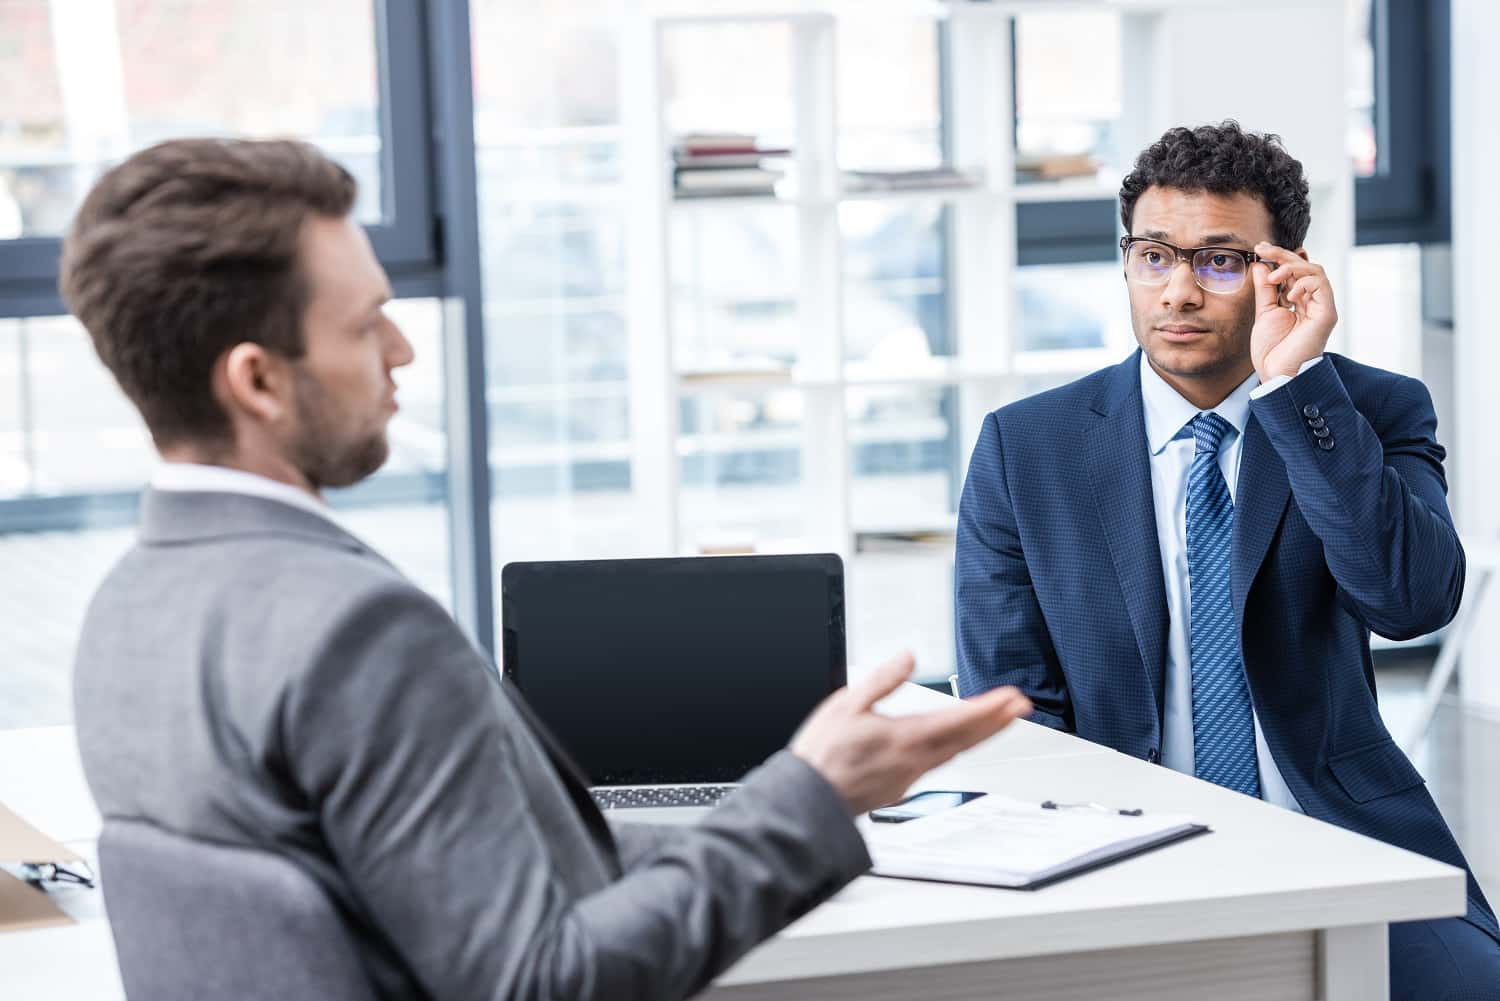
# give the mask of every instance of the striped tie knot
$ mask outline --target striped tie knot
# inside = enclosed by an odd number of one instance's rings
[[[1195,455],[1210,454],[1217,455],[1223,438],[1232,426],[1223,418],[1214,412],[1202,412],[1190,421],[1188,426],[1195,441]]]

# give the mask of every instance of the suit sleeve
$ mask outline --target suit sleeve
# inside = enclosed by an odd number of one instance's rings
[[[690,827],[660,825],[632,822],[615,822],[613,818],[607,816],[617,847],[622,869],[627,872],[647,864],[663,850],[691,832]]]
[[[569,890],[552,834],[580,823],[569,813],[529,796],[519,753],[534,741],[496,679],[444,612],[416,590],[405,586],[357,600],[300,685],[288,693],[281,713],[287,759],[297,785],[319,810],[320,832],[365,911],[432,998],[498,999],[676,999],[698,991],[746,952],[868,868],[866,850],[838,795],[815,771],[787,751],[774,756],[696,829],[676,838],[649,839],[623,877],[582,898]]]
[[[1068,692],[1033,586],[1015,518],[1004,466],[1002,434],[995,413],[986,417],[972,455],[958,510],[955,559],[955,604],[960,694],[967,697],[1004,685],[1016,685],[1031,699],[1035,708],[1030,719],[1051,727],[1071,731],[1074,722]]]
[[[1465,557],[1446,504],[1445,451],[1436,439],[1437,418],[1428,391],[1417,379],[1399,378],[1370,419],[1356,408],[1334,364],[1313,366],[1271,393],[1252,401],[1252,410],[1286,465],[1290,486],[1300,512],[1322,543],[1327,563],[1347,606],[1376,633],[1394,639],[1411,638],[1440,628],[1455,616],[1463,591]]]

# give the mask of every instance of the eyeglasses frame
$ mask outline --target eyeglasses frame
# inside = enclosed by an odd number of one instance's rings
[[[1254,253],[1236,248],[1212,245],[1192,248],[1181,248],[1161,240],[1149,237],[1123,236],[1118,243],[1122,253],[1122,272],[1126,280],[1156,288],[1171,281],[1170,270],[1166,279],[1158,283],[1145,282],[1132,278],[1124,266],[1131,246],[1137,243],[1153,243],[1173,251],[1177,255],[1172,270],[1180,263],[1187,263],[1198,287],[1211,294],[1222,295],[1234,295],[1244,288],[1244,282],[1234,289],[1226,291],[1220,291],[1206,287],[1199,279],[1193,267],[1193,257],[1204,251],[1217,251],[1238,256],[1246,262],[1246,279],[1249,278],[1250,265],[1259,262],[1275,266],[1270,260]]]

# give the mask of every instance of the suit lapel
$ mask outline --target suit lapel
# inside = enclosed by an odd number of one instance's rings
[[[1087,435],[1088,476],[1147,678],[1155,695],[1155,708],[1160,722],[1164,689],[1165,655],[1169,623],[1157,535],[1149,455],[1139,379],[1139,353],[1115,368],[1093,409],[1097,417]]]
[[[1246,424],[1238,477],[1232,545],[1232,593],[1236,617],[1243,630],[1244,610],[1249,588],[1262,563],[1286,509],[1290,493],[1285,465],[1252,413]]]
[[[527,703],[515,686],[502,680],[502,686],[509,701],[536,738],[565,788],[581,819],[608,861],[608,865],[617,879],[621,873],[617,845],[607,822],[589,792],[589,783],[582,771]]]

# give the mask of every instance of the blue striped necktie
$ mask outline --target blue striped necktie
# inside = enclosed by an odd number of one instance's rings
[[[1261,795],[1255,741],[1252,706],[1239,649],[1237,628],[1231,595],[1231,550],[1235,508],[1219,465],[1218,452],[1230,424],[1212,412],[1197,415],[1177,437],[1193,437],[1196,449],[1188,477],[1186,527],[1190,598],[1190,653],[1195,774],[1199,778],[1257,798]]]

